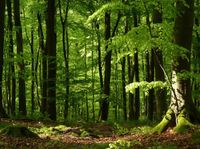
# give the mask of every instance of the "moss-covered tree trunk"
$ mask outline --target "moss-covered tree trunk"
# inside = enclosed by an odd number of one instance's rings
[[[174,43],[179,47],[177,54],[174,56],[172,64],[172,84],[171,103],[169,109],[167,113],[163,119],[154,129],[154,131],[160,133],[165,130],[170,123],[172,123],[176,124],[177,131],[178,130],[192,125],[190,123],[188,120],[189,117],[191,121],[200,120],[200,116],[198,115],[194,105],[192,101],[191,92],[190,78],[188,77],[186,78],[180,77],[180,73],[185,72],[190,72],[190,60],[191,46],[192,38],[193,24],[194,4],[194,0],[189,0],[181,1],[177,0],[176,3],[177,15],[175,19],[174,34]],[[186,49],[184,54],[186,55],[187,56],[182,56],[183,54],[180,54],[184,51],[180,48],[184,48]]]

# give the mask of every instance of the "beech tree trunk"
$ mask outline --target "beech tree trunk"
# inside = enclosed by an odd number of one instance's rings
[[[41,51],[42,58],[42,62],[41,66],[42,65],[41,84],[41,107],[40,112],[41,110],[42,114],[46,114],[45,113],[47,109],[47,50],[44,45],[44,38],[42,26],[41,14],[38,12],[37,16],[38,22],[38,29],[39,43],[39,47]]]
[[[137,120],[139,119],[140,113],[140,94],[139,87],[135,89],[134,105],[134,119]],[[134,65],[135,81],[138,82],[139,82],[139,67],[138,54],[138,50],[136,47],[134,54]],[[134,16],[134,27],[138,27],[138,17],[135,13]]]
[[[65,65],[65,70],[66,78],[65,82],[66,88],[66,92],[64,104],[64,118],[67,119],[69,111],[69,40],[68,33],[69,35],[68,26],[68,20],[69,4],[69,0],[66,0],[66,4],[64,17],[62,15],[61,1],[59,0],[58,0],[59,10],[60,19],[62,27],[62,39],[63,53]]]
[[[165,112],[166,112],[167,107],[166,98],[166,89],[164,88],[162,89],[158,89],[155,91],[156,105],[156,118],[160,120]],[[163,55],[161,49],[160,49],[156,47],[153,50],[154,54],[154,58],[155,74],[155,80],[158,81],[165,81],[165,78],[163,70],[162,71],[163,65]],[[161,8],[159,9],[157,8],[153,10],[153,22],[154,24],[158,24],[162,23],[162,12]],[[157,39],[159,32],[160,31],[156,31],[155,39],[156,37]]]
[[[154,129],[154,131],[160,133],[165,130],[168,127],[169,123],[174,122],[176,125],[176,129],[174,129],[178,131],[182,128],[186,128],[192,126],[187,116],[188,114],[191,121],[196,121],[194,120],[200,121],[200,116],[198,112],[193,103],[191,95],[191,88],[190,79],[189,77],[185,78],[181,77],[179,74],[186,71],[186,72],[190,72],[190,59],[192,39],[193,24],[194,6],[194,0],[189,0],[181,1],[177,0],[176,3],[177,15],[175,19],[174,34],[174,43],[180,47],[184,48],[187,50],[185,53],[187,56],[187,58],[182,56],[181,53],[182,52],[180,48],[177,49],[178,53],[174,56],[172,66],[172,84],[171,103],[169,109],[167,113],[163,119]]]
[[[56,9],[55,4],[55,0],[48,0],[47,17],[46,28],[47,26],[46,42],[46,46],[48,54],[47,70],[47,109],[48,117],[53,120],[56,120],[56,43],[55,24],[55,11]]]
[[[131,83],[133,83],[134,74],[134,70],[133,59],[129,54],[127,58],[128,64],[128,81],[129,85]],[[134,94],[130,93],[129,94],[129,120],[133,120],[134,118]]]
[[[2,88],[2,84],[3,68],[3,60],[4,44],[4,24],[5,8],[5,0],[1,0],[0,3],[0,118],[5,117],[7,117],[7,115],[3,106],[3,101]]]
[[[19,81],[18,79],[18,83],[19,89],[18,87],[19,105],[19,112],[22,116],[26,116],[27,112],[26,108],[26,104],[25,85],[25,68],[23,52],[23,43],[22,30],[20,16],[20,1],[18,0],[14,0],[14,16],[16,31],[16,37],[17,49],[17,53],[21,60],[18,63],[19,68],[18,73]]]
[[[103,91],[103,95],[101,103],[101,116],[100,114],[101,120],[107,120],[108,118],[109,103],[108,99],[109,101],[110,89],[110,82],[111,66],[111,60],[112,50],[108,51],[108,43],[111,36],[110,31],[110,13],[106,12],[105,15],[105,38],[106,44],[105,48],[106,54],[105,59],[105,63],[104,80]]]
[[[13,62],[14,57],[13,42],[13,28],[12,11],[12,4],[11,0],[7,0],[6,3],[7,1],[7,5],[8,19],[8,23],[9,39],[9,56],[11,60],[12,58],[12,61],[10,61],[9,66],[9,74],[11,79],[10,82],[10,92],[9,90],[11,97],[11,113],[14,117],[15,113],[15,105],[16,101],[15,103],[16,97],[16,84],[15,73],[14,60]]]

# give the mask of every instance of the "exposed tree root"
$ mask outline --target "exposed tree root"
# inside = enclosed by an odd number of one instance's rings
[[[179,133],[184,132],[190,128],[195,126],[187,119],[187,114],[185,109],[184,108],[178,116],[178,122],[175,128],[174,127],[174,131],[178,132]]]
[[[153,133],[158,133],[159,134],[166,130],[173,120],[174,119],[173,116],[174,113],[172,109],[168,109],[167,113],[166,114],[160,123],[155,127],[154,126]]]
[[[194,126],[187,118],[187,114],[185,109],[183,109],[177,117],[177,124],[175,125],[175,115],[172,109],[169,109],[164,117],[160,123],[155,127],[154,126],[153,133],[157,133],[159,134],[165,131],[169,127],[174,125],[176,127],[173,129],[174,131],[179,133],[184,132],[190,128]]]

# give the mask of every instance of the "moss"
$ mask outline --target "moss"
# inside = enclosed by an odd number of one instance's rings
[[[182,133],[186,132],[186,131],[194,126],[192,123],[191,124],[187,118],[187,114],[185,109],[184,108],[178,116],[178,123],[174,129],[174,131],[178,133]]]
[[[173,119],[172,114],[173,116],[173,112],[174,113],[172,109],[169,109],[166,114],[162,120],[158,125],[153,128],[153,133],[158,133],[159,134],[166,130],[169,125]]]
[[[39,136],[33,132],[28,129],[28,128],[21,126],[9,126],[5,128],[1,131],[1,134],[5,135],[9,135],[15,137],[24,137],[35,138],[39,138]]]

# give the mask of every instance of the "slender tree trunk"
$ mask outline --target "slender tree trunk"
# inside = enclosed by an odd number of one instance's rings
[[[153,48],[154,56],[155,72],[155,80],[158,81],[165,81],[165,78],[164,73],[162,69],[164,67],[163,64],[163,57],[162,52],[159,48],[155,48],[154,50]],[[161,119],[163,114],[165,113],[167,108],[166,97],[166,90],[165,88],[163,89],[157,89],[155,95],[156,93],[156,101],[157,119]],[[154,8],[153,15],[153,23],[156,24],[162,23],[162,14],[161,10],[155,9]],[[157,37],[159,35],[156,35],[156,36]],[[158,34],[160,33],[156,33]]]
[[[100,24],[96,23],[96,27],[97,31],[96,30],[98,44],[97,45],[98,60],[99,75],[100,81],[101,93],[103,89],[103,78],[102,69],[101,54],[101,39],[99,31],[99,25]]]
[[[87,47],[85,42],[85,52],[84,50],[85,54],[84,56],[85,68],[85,91],[84,92],[85,96],[86,110],[86,119],[88,122],[89,118],[89,104],[88,100],[87,85],[87,48],[86,50]]]
[[[135,89],[135,97],[134,101],[135,99],[134,103],[135,105],[133,106],[135,106],[134,110],[135,108],[134,113],[134,119],[138,120],[140,115],[140,94],[139,87]],[[139,82],[139,70],[138,55],[138,51],[139,50],[135,49],[134,58],[134,65],[135,79],[136,82]]]
[[[126,87],[125,89],[126,85],[126,74],[125,76],[126,72],[126,57],[123,57],[121,62],[122,70],[121,72],[122,76],[122,89],[123,103],[123,107],[124,119],[126,122],[127,118],[127,102],[126,91]],[[129,18],[130,17],[126,16],[125,25],[125,34],[128,33],[129,29],[129,24],[128,20],[129,22]]]
[[[94,65],[94,50],[92,50],[92,111],[93,115],[92,118],[94,122],[95,120],[95,88],[94,90],[95,84],[95,80]],[[94,47],[94,41],[92,41],[93,43],[93,49]]]
[[[138,120],[140,115],[140,94],[139,87],[135,89],[134,105],[134,119]],[[134,54],[134,65],[135,81],[138,82],[139,82],[139,69],[138,54],[138,50],[136,47]],[[134,16],[134,27],[138,27],[138,17],[135,13]]]
[[[118,104],[119,96],[118,81],[118,63],[115,63],[115,73],[114,71],[115,75],[115,79],[114,77],[115,81],[115,99],[114,103],[115,113],[115,119],[117,122],[118,116]],[[115,55],[117,58],[117,54],[118,56],[116,49],[115,51]]]
[[[41,85],[42,83],[41,88],[41,109],[40,109],[43,114],[45,114],[45,113],[47,109],[47,50],[44,46],[44,38],[41,19],[41,15],[38,11],[37,17],[38,21],[38,30],[39,42],[39,46],[41,51],[42,57],[42,74]]]
[[[148,114],[147,116],[149,120],[153,120],[155,108],[155,94],[154,89],[150,89],[149,91],[148,104]],[[149,82],[155,81],[154,80],[154,53],[152,48],[151,53],[150,60],[149,75],[149,80],[150,78]]]
[[[68,116],[69,104],[69,45],[68,28],[68,18],[69,4],[69,0],[66,0],[65,16],[63,18],[62,14],[62,11],[61,4],[60,0],[58,0],[60,16],[60,20],[62,25],[62,37],[63,51],[65,66],[66,70],[65,68],[66,78],[66,94],[64,106],[64,117],[66,120]]]
[[[98,62],[99,77],[100,86],[100,100],[101,98],[102,98],[103,88],[103,79],[102,68],[101,53],[101,38],[99,29],[99,25],[96,21],[95,23],[97,38],[97,44],[98,42],[97,47]],[[102,104],[101,99],[99,103],[100,107],[99,114],[99,117],[101,117],[101,112],[102,108],[101,107]]]
[[[23,52],[23,43],[22,30],[20,18],[20,1],[18,0],[14,0],[14,16],[16,31],[16,37],[17,49],[17,53],[21,60],[18,63],[19,68],[18,73],[19,81],[18,79],[19,95],[19,112],[22,116],[26,116],[27,113],[26,108],[26,103],[25,82],[25,68]]]
[[[126,93],[125,86],[126,88],[126,83],[125,72],[126,74],[125,68],[126,58],[124,57],[123,56],[121,64],[122,66],[122,89],[123,103],[123,107],[124,119],[126,122],[127,118],[127,104]]]
[[[128,62],[128,81],[129,85],[131,83],[133,83],[134,73],[134,69],[132,57],[129,55],[128,56],[127,60]],[[129,120],[133,120],[134,118],[134,94],[130,93],[129,94]]]
[[[9,75],[11,79],[10,82],[11,84],[10,91],[9,91],[11,95],[11,113],[14,117],[15,113],[15,108],[16,92],[16,83],[15,74],[14,59],[13,61],[14,57],[13,42],[13,29],[12,12],[12,7],[11,3],[12,4],[11,0],[7,0],[6,3],[7,1],[7,5],[8,19],[8,23],[9,39],[9,57],[11,60],[9,64]]]
[[[1,0],[0,3],[0,115],[1,119],[3,117],[7,117],[7,115],[4,109],[3,104],[2,88],[2,84],[3,68],[3,60],[4,44],[4,24],[5,8],[5,0]]]
[[[104,80],[103,93],[103,97],[101,98],[103,98],[101,102],[101,120],[106,120],[108,119],[109,103],[110,87],[111,65],[111,60],[112,50],[108,51],[108,46],[109,40],[111,36],[110,31],[110,13],[106,12],[105,15],[105,39],[106,43],[105,50],[106,50],[105,63]]]
[[[32,78],[31,85],[31,112],[33,115],[35,108],[35,68],[34,64],[35,66],[34,51],[34,31],[32,26],[31,31],[31,39],[30,43],[31,49],[31,60],[32,58],[31,65],[31,72],[32,70],[31,77],[32,77],[31,80]]]
[[[47,29],[46,40],[46,46],[48,54],[47,73],[47,109],[48,117],[53,120],[56,120],[56,42],[55,23],[55,15],[56,9],[55,4],[55,0],[48,0],[47,15],[47,20],[46,25]]]

